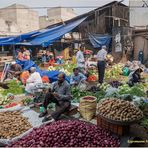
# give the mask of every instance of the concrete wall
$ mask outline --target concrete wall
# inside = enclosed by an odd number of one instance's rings
[[[46,28],[46,27],[51,25],[51,22],[48,21],[48,17],[46,16],[41,16],[40,15],[39,20],[40,29],[45,28]]]
[[[48,16],[42,16],[38,19],[40,19],[39,23],[40,21],[40,28],[44,28],[53,24],[60,23],[58,22],[65,21],[71,19],[76,16],[76,15],[73,9],[71,8],[63,8],[60,7],[56,8],[52,8],[47,10],[47,12]]]
[[[138,55],[140,50],[143,50],[144,54],[144,60],[147,60],[148,58],[148,40],[141,36],[138,36],[134,38],[134,59],[137,60],[138,60]]]
[[[2,19],[16,23],[20,31],[20,33],[24,33],[32,31],[39,29],[39,19],[38,12],[37,12],[33,10],[31,10],[27,7],[23,5],[15,4],[13,5],[12,5],[8,7],[1,9],[0,10],[0,18],[4,18]],[[23,9],[18,9],[18,8],[22,8]]]
[[[142,0],[130,0],[130,4],[129,2],[130,6],[130,25],[131,27],[140,26],[147,26],[148,24],[148,7],[142,7],[144,3],[143,4]],[[147,4],[148,4],[148,0],[145,0]]]
[[[0,26],[1,24],[0,31],[0,36],[6,36],[13,35],[17,35],[21,32],[20,31],[18,27],[16,24],[17,23],[11,22],[11,23],[9,26],[7,22],[5,21],[7,20],[1,19],[0,19]]]

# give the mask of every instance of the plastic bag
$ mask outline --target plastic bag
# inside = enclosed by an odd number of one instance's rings
[[[117,94],[118,90],[118,89],[113,87],[109,87],[106,89],[106,93],[105,97],[116,97],[114,96],[119,95]]]

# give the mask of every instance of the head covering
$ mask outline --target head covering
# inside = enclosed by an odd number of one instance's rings
[[[139,67],[140,68],[138,68],[135,70],[141,72],[139,73],[143,72],[143,69]]]
[[[10,63],[13,65],[17,63],[14,61]]]
[[[104,45],[103,44],[102,49],[106,49],[108,48]]]
[[[36,67],[31,67],[30,70],[31,72],[35,72],[36,71]]]

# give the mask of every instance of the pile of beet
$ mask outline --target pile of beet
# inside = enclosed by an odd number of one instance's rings
[[[50,124],[44,125],[38,128],[34,128],[32,132],[25,136],[21,139],[8,145],[8,147],[119,147],[120,144],[118,139],[113,137],[110,132],[107,131],[100,128],[95,125],[83,121],[75,120],[59,120],[61,121],[54,122]]]

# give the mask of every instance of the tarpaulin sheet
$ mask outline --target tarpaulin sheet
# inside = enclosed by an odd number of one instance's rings
[[[62,72],[56,71],[50,71],[42,70],[32,61],[31,60],[27,60],[23,61],[17,60],[16,63],[20,65],[21,65],[23,70],[30,70],[31,67],[36,67],[36,71],[40,73],[41,77],[44,76],[48,76],[49,80],[52,82],[57,81],[58,75]],[[66,80],[69,82],[70,81],[70,77],[66,76]]]
[[[41,31],[36,31],[20,35],[21,36],[17,36],[0,39],[0,45],[31,45],[38,45],[46,47],[49,45],[50,45],[55,41],[59,39],[65,34],[71,31],[72,30],[85,20],[88,17],[84,17],[79,19],[69,22],[71,23],[64,24],[57,26],[53,26],[52,28],[40,30]],[[24,41],[25,39],[25,43]]]
[[[44,34],[44,35],[37,36],[36,38],[29,42],[33,45],[41,45],[45,47],[49,45],[54,42],[54,41],[59,39],[60,38],[65,34],[69,32],[75,28],[76,27],[87,18],[85,17],[86,18],[82,18],[73,22],[67,24],[62,26],[61,28],[54,30],[50,32],[49,30],[49,32]]]
[[[36,35],[40,32],[38,31],[34,31],[32,32],[27,33],[17,36],[12,36],[8,37],[0,38],[0,45],[13,45],[17,43],[27,39],[31,37],[32,36]]]
[[[90,34],[89,32],[88,37],[89,35],[89,39],[94,48],[99,48],[103,46],[104,45],[106,45],[108,48],[111,41],[111,36],[107,35],[94,34]]]

